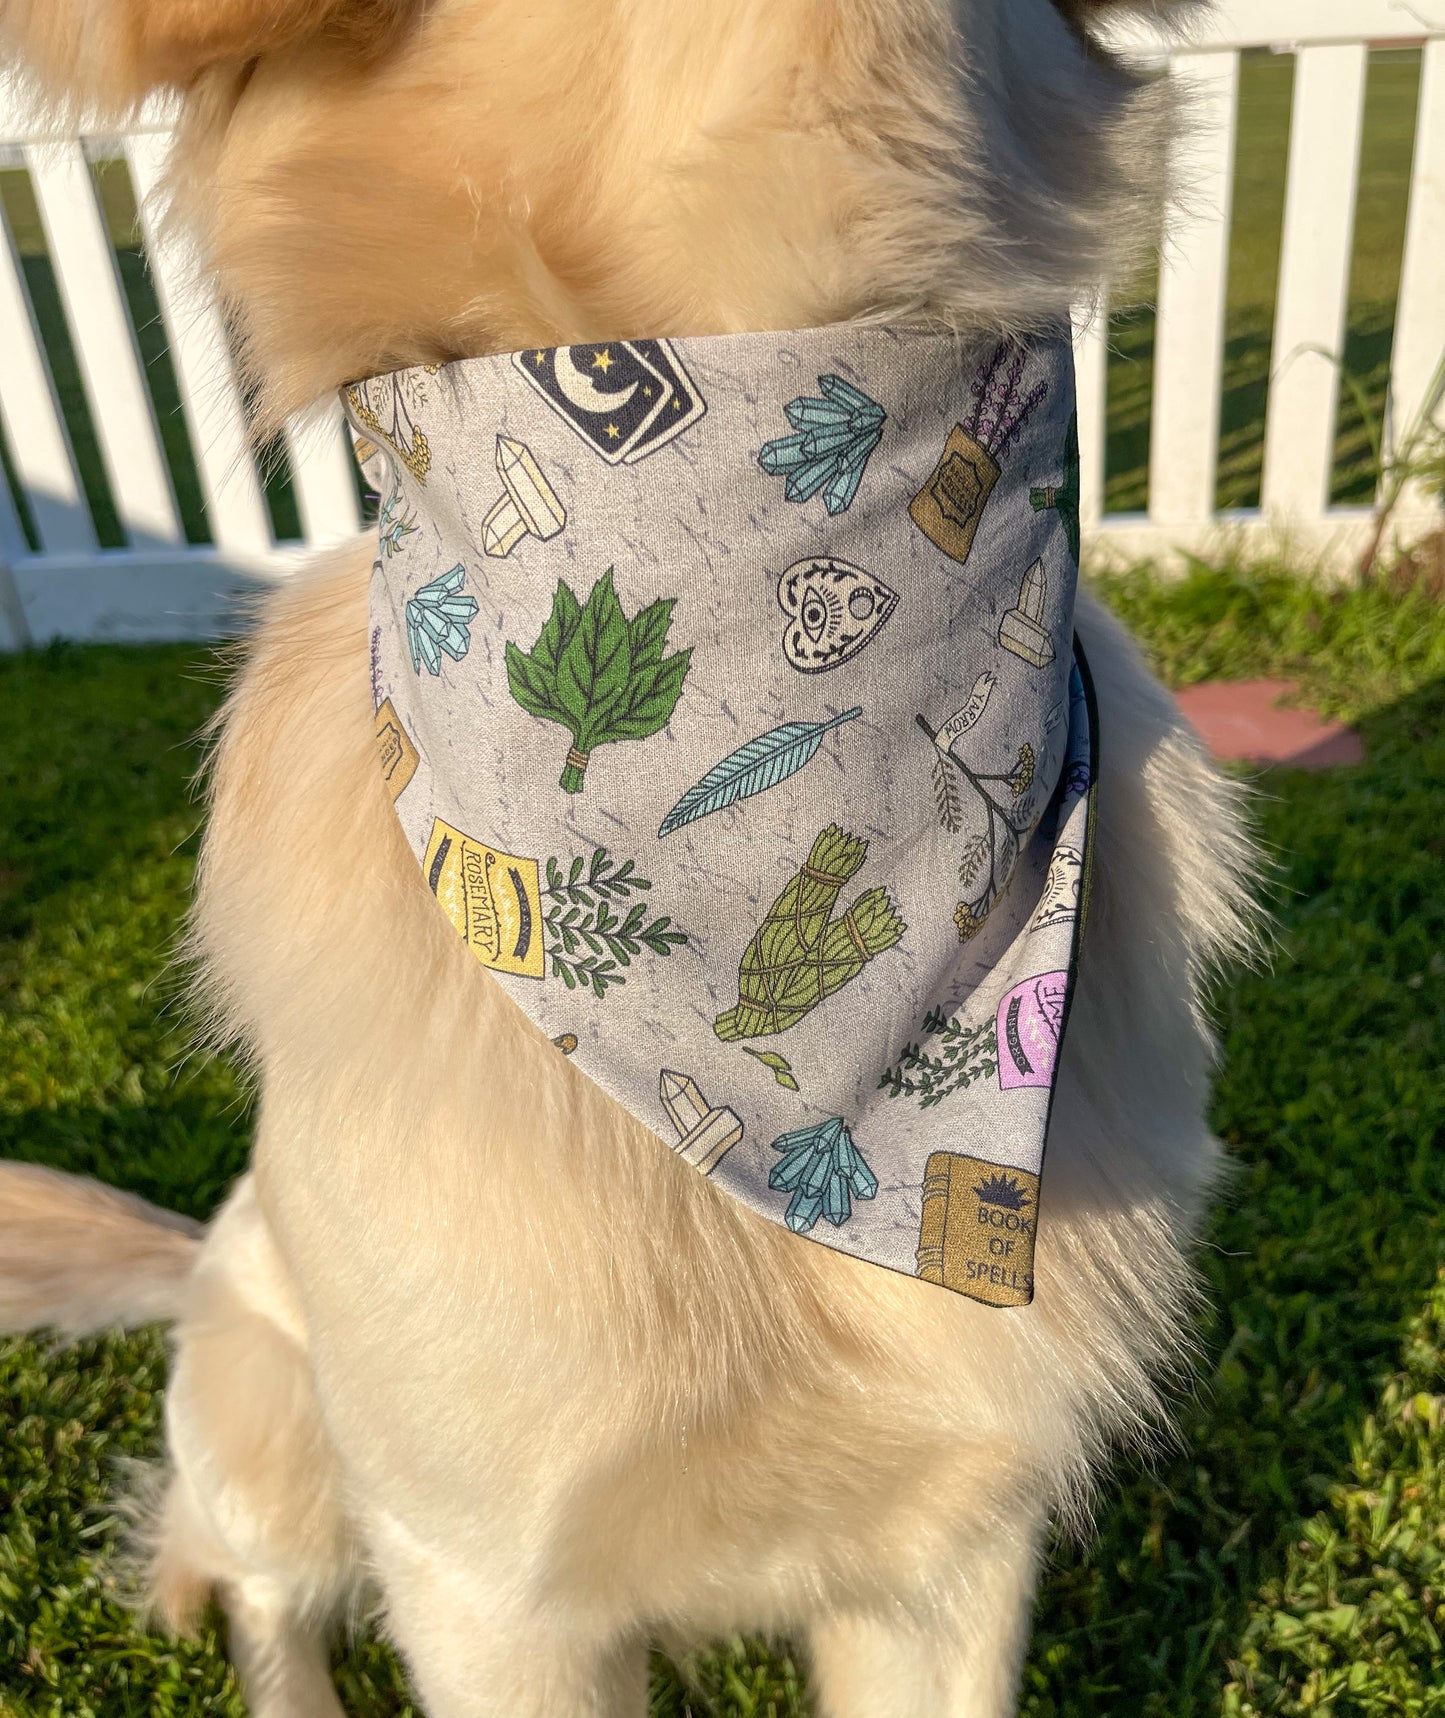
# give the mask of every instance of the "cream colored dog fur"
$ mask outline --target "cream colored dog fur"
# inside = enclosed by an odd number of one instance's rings
[[[366,631],[367,544],[327,554],[268,601],[220,721],[193,943],[216,1037],[241,1044],[260,1085],[254,1165],[203,1237],[105,1189],[18,1165],[0,1175],[0,1323],[78,1330],[162,1315],[175,1320],[165,1487],[153,1527],[153,1596],[177,1626],[215,1590],[256,1718],[335,1718],[326,1631],[361,1585],[376,1590],[429,1718],[642,1718],[648,1641],[759,1627],[807,1639],[820,1718],[1004,1718],[1013,1710],[1040,1550],[1052,1517],[1081,1518],[1101,1458],[1157,1421],[1159,1381],[1185,1350],[1193,1285],[1184,1251],[1219,1164],[1204,1118],[1214,1048],[1200,995],[1209,970],[1247,945],[1252,854],[1236,802],[1118,627],[1087,597],[1078,620],[1099,689],[1105,762],[1094,896],[1049,1149],[1032,1308],[1003,1313],[795,1240],[717,1192],[568,1066],[505,999],[421,890],[374,761]],[[121,107],[164,84],[183,98],[173,217],[192,228],[243,337],[264,427],[357,374],[523,345],[899,318],[1018,332],[1062,312],[1143,228],[1158,176],[1166,105],[1093,46],[1082,0],[511,0],[0,0],[0,39],[58,98]]]

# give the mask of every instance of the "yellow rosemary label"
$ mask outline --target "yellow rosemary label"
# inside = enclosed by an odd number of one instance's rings
[[[460,935],[485,966],[497,970],[540,980],[545,974],[538,861],[504,853],[437,819],[434,823],[423,863],[427,883]]]

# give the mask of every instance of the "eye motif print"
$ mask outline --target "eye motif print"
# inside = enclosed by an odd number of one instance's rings
[[[782,639],[783,652],[790,665],[800,673],[819,674],[842,666],[863,651],[898,607],[899,594],[883,580],[848,562],[824,555],[793,564],[781,575],[778,587],[778,602],[788,620]]]

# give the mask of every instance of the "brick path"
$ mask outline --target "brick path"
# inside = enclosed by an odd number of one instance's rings
[[[1362,762],[1365,750],[1355,730],[1303,708],[1283,705],[1281,701],[1295,690],[1292,682],[1267,679],[1235,682],[1204,682],[1179,693],[1179,705],[1217,758],[1311,770],[1327,769]]]

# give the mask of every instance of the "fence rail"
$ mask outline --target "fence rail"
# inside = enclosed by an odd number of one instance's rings
[[[1104,510],[1108,367],[1108,317],[1080,315],[1078,334],[1083,518],[1098,560],[1277,551],[1332,567],[1348,566],[1374,529],[1370,508],[1330,505],[1339,378],[1351,270],[1369,49],[1393,44],[1421,49],[1413,168],[1390,372],[1390,421],[1403,427],[1420,412],[1445,339],[1445,0],[1237,0],[1219,7],[1185,44],[1138,25],[1115,33],[1121,49],[1163,62],[1194,98],[1195,118],[1176,168],[1181,190],[1160,269],[1154,354],[1147,513],[1115,514]],[[0,219],[0,426],[29,529],[0,479],[0,646],[50,638],[200,637],[226,630],[242,593],[288,574],[303,555],[344,538],[361,524],[357,490],[339,412],[288,429],[284,447],[301,535],[282,539],[253,453],[223,316],[196,282],[182,244],[158,224],[155,200],[169,142],[167,113],[154,109],[123,139],[56,139],[0,85],[0,165],[23,168],[34,196],[84,404],[125,544],[102,548],[62,396],[15,236]],[[1241,51],[1267,46],[1295,53],[1295,80],[1259,507],[1223,512],[1216,505]],[[189,542],[127,299],[90,167],[95,158],[123,159],[131,179],[210,542]],[[1395,517],[1401,542],[1438,530],[1442,517],[1433,499],[1410,489]]]

